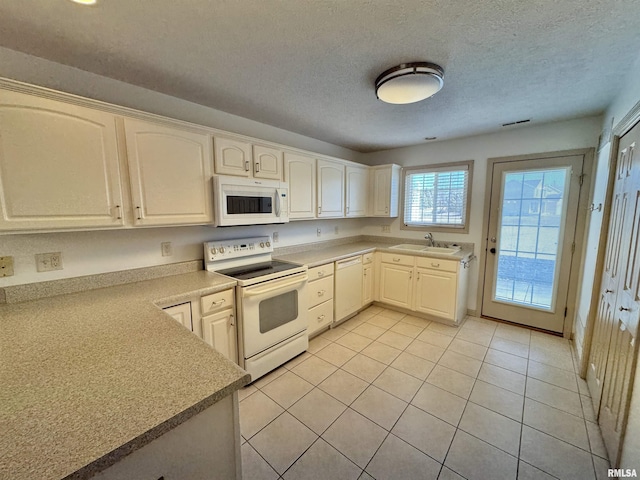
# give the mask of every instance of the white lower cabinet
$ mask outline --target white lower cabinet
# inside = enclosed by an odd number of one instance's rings
[[[373,253],[363,254],[363,266],[362,295],[362,305],[366,306],[374,301],[374,294],[375,278],[373,257]]]
[[[201,310],[202,314],[201,323],[203,340],[233,362],[238,364],[237,341],[237,329],[235,320],[234,295],[234,290],[231,289],[205,296],[201,298]]]
[[[401,255],[382,253],[380,257],[379,289],[378,300],[383,303],[451,322],[460,323],[466,314],[467,271],[459,261],[427,257],[416,257],[409,255]]]
[[[310,337],[328,327],[333,323],[334,317],[334,278],[333,274],[334,266],[333,262],[321,266],[310,268],[308,272],[309,281],[307,290],[309,293],[309,319],[308,334]]]
[[[161,478],[165,480],[179,479],[200,480],[223,479],[240,480],[242,476],[240,458],[240,438],[237,393],[228,396],[141,448],[132,452],[117,463],[92,477],[95,480],[157,480]]]
[[[179,323],[189,330],[193,332],[192,315],[191,302],[185,302],[185,303],[163,308],[163,312],[164,311],[175,319]]]

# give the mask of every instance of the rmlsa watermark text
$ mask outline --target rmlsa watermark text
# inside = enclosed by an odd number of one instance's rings
[[[608,477],[611,478],[637,478],[637,476],[636,469],[608,469]]]

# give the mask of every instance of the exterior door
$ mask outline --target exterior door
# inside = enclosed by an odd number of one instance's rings
[[[581,179],[584,155],[574,155],[525,160],[499,162],[493,163],[487,249],[482,307],[482,315],[560,333],[562,332],[566,310]]]
[[[606,312],[606,317],[595,320],[605,326],[594,334],[604,337],[596,340],[592,352],[593,361],[598,362],[602,392],[599,408],[599,423],[610,460],[614,466],[619,464],[620,447],[629,414],[629,403],[637,361],[638,346],[636,341],[640,311],[640,158],[638,151],[640,143],[640,123],[620,139],[610,227],[607,248],[607,255],[602,285],[603,291],[598,311]],[[604,346],[599,344],[605,341],[609,337],[604,378],[601,377]],[[590,387],[594,384],[595,372],[589,367]]]

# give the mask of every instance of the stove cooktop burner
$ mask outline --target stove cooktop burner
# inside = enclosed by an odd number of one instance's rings
[[[274,260],[273,261],[252,264],[226,269],[216,271],[219,273],[240,280],[247,280],[257,278],[271,274],[282,272],[300,267],[300,265]]]

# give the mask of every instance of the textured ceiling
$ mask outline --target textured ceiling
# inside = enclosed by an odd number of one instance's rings
[[[253,0],[101,0],[96,7],[80,7],[67,0],[4,1],[0,6],[0,45],[171,95],[359,151],[371,151],[425,142],[424,137],[450,138],[499,130],[502,123],[531,118],[533,124],[601,113],[612,100],[632,62],[638,56],[640,43],[640,10],[636,0]],[[425,60],[442,65],[446,73],[444,90],[429,100],[410,105],[387,105],[376,99],[372,83],[380,72],[399,63]]]

